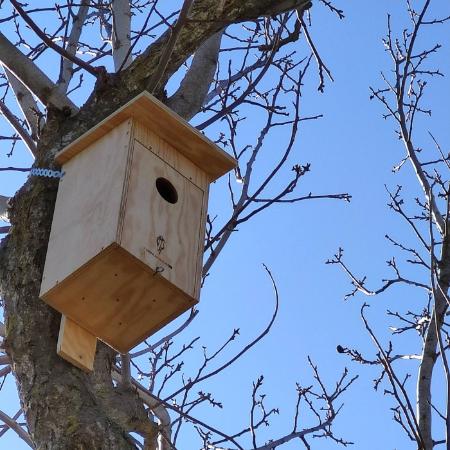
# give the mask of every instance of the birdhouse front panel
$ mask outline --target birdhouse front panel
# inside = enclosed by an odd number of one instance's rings
[[[126,203],[121,246],[148,265],[156,272],[196,300],[199,295],[205,224],[209,185],[207,176],[199,170],[197,166],[181,155],[166,142],[140,124],[136,124],[134,132],[135,137],[129,184]],[[150,197],[148,203],[144,209],[140,201],[146,195]]]

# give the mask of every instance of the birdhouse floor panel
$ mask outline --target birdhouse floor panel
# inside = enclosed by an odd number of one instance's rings
[[[69,277],[45,294],[44,300],[56,309],[97,337],[123,354],[184,312],[195,305],[197,301],[172,285],[136,258],[114,243]]]

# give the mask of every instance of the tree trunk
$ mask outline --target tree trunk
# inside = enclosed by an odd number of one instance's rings
[[[119,387],[113,387],[110,374],[114,356],[114,352],[103,344],[99,345],[93,374],[88,375],[71,365],[56,355],[56,345],[61,315],[38,299],[58,182],[53,179],[41,177],[30,177],[14,198],[10,214],[12,230],[2,248],[2,296],[5,302],[6,347],[17,381],[20,399],[32,439],[38,449],[131,449],[136,447],[127,439],[126,432],[135,431],[147,436],[152,433],[152,427],[142,404],[132,390],[124,391]],[[59,116],[49,122],[39,148],[40,154],[52,155],[52,143],[60,141],[60,128],[57,123],[63,119]],[[51,167],[51,157],[36,161],[38,166]]]

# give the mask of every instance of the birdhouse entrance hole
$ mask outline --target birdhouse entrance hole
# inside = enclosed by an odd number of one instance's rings
[[[156,179],[156,186],[157,190],[161,197],[169,203],[173,204],[177,203],[178,199],[178,194],[176,189],[170,181],[165,178],[160,177]]]

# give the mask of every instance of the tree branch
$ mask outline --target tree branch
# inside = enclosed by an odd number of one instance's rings
[[[182,29],[185,25],[190,11],[195,0],[184,0],[178,19],[174,27],[170,29],[170,36],[163,51],[156,69],[149,81],[147,86],[147,90],[152,93],[156,90],[166,69]]]
[[[102,72],[97,68],[92,67],[91,65],[72,54],[54,43],[40,28],[22,8],[19,3],[15,0],[10,0],[12,4],[18,13],[22,18],[46,45],[48,47],[52,49],[58,53],[65,58],[75,63],[82,68],[95,77],[98,77]]]
[[[30,91],[25,87],[21,81],[17,79],[13,73],[5,66],[4,70],[9,83],[16,97],[19,107],[20,107],[30,129],[32,139],[36,140],[39,134],[41,117],[38,105]]]
[[[191,309],[189,317],[176,329],[174,331],[163,337],[155,343],[142,350],[136,352],[131,354],[131,358],[135,358],[142,355],[153,351],[157,348],[170,341],[183,330],[188,327],[198,314],[198,310]]]
[[[307,9],[312,6],[310,0],[287,0],[281,2],[277,0],[249,0],[245,2],[238,0],[225,0],[219,9],[216,0],[196,0],[191,12],[188,23],[182,27],[173,49],[165,70],[158,86],[163,86],[165,82],[180,66],[204,41],[228,24],[241,22],[258,18],[262,16],[269,16],[296,8]],[[160,65],[155,66],[155,61],[162,61],[162,52],[167,51],[167,44],[172,36],[172,30],[168,30],[138,58],[130,65],[123,78],[124,83],[130,86],[132,93],[140,83],[141,79],[144,83],[144,87],[150,85],[149,81],[151,77],[158,78],[157,69]],[[196,25],[201,22],[201,27]]]
[[[264,269],[267,273],[271,281],[272,287],[274,291],[275,301],[275,307],[271,319],[265,329],[239,352],[229,360],[216,369],[208,373],[189,382],[185,383],[185,385],[167,397],[164,401],[168,401],[183,392],[189,389],[194,385],[211,377],[219,373],[232,364],[253,347],[268,334],[272,327],[278,314],[279,304],[279,297],[277,285],[270,271],[264,263],[263,265]]]
[[[53,82],[27,57],[22,53],[0,32],[0,62],[5,66],[41,101],[43,105],[47,106],[52,105],[60,110],[67,109],[71,111],[77,111],[76,105],[69,100],[67,96],[59,92]]]
[[[160,400],[154,396],[143,386],[138,382],[132,378],[132,384],[134,388],[136,388],[138,394],[141,399],[151,410],[158,420],[165,437],[170,441],[171,433],[171,421],[170,416],[167,411],[165,407],[161,404]],[[121,373],[119,369],[115,366],[113,366],[112,371],[112,379],[121,385],[123,378]]]
[[[319,92],[324,92],[325,82],[323,72],[325,72],[330,80],[334,81],[333,77],[330,71],[324,63],[311,37],[306,24],[303,19],[303,15],[304,11],[302,10],[297,10],[297,19],[302,26],[303,31],[305,35],[306,40],[315,58],[318,67],[319,75],[319,80],[320,80],[318,88]]]
[[[119,70],[127,68],[132,63],[132,58],[130,50],[131,46],[130,38],[131,32],[131,13],[129,0],[112,0],[111,5],[113,19],[112,42],[112,52],[115,69],[117,73]]]
[[[67,53],[73,57],[76,56],[77,49],[83,26],[87,16],[89,8],[90,0],[82,0],[77,13],[74,17],[71,31],[68,40],[66,48]],[[70,82],[73,76],[73,60],[68,58],[62,57],[62,65],[58,83],[57,83],[59,91],[64,93],[67,92]]]
[[[8,122],[12,127],[19,135],[26,146],[32,155],[35,156],[37,151],[36,145],[32,138],[22,125],[17,118],[9,109],[4,102],[0,100],[0,111]]]
[[[29,435],[25,430],[21,428],[19,424],[5,413],[4,412],[0,410],[0,420],[1,420],[11,429],[16,432],[19,437],[24,441],[32,448],[34,448],[34,445]]]
[[[203,104],[214,76],[217,66],[218,58],[223,30],[210,37],[199,49],[194,56],[190,67],[180,85],[179,89],[167,100],[167,105],[186,120],[188,121],[199,112]]]

